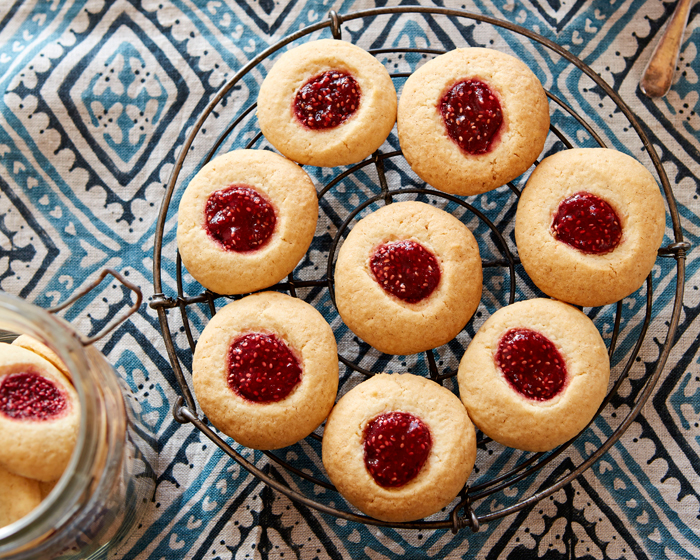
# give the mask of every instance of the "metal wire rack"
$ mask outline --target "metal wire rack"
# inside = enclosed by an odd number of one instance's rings
[[[682,306],[686,251],[689,246],[684,240],[672,189],[656,152],[631,111],[612,88],[585,64],[562,47],[533,32],[510,23],[478,14],[441,8],[406,6],[374,9],[343,15],[331,11],[327,19],[289,35],[252,59],[224,85],[206,107],[189,134],[172,171],[156,226],[153,267],[154,293],[150,306],[157,311],[167,351],[182,395],[174,405],[172,414],[179,423],[191,423],[237,462],[266,484],[290,498],[318,511],[348,520],[371,525],[421,529],[450,529],[454,532],[468,526],[476,532],[480,524],[516,512],[556,492],[586,470],[618,440],[637,415],[650,395],[662,373],[673,342]],[[388,523],[324,504],[292,488],[279,479],[264,472],[238,452],[200,417],[173,341],[173,330],[167,311],[178,309],[191,351],[196,345],[189,317],[190,306],[205,304],[212,316],[216,311],[215,302],[220,296],[206,290],[192,297],[184,293],[182,264],[178,254],[175,258],[177,293],[174,297],[164,295],[162,284],[162,256],[165,228],[171,201],[193,142],[199,138],[206,119],[214,112],[223,112],[222,101],[249,72],[264,69],[263,63],[287,44],[329,27],[334,38],[341,39],[343,24],[357,19],[366,20],[388,15],[394,17],[403,14],[422,14],[423,18],[437,16],[482,23],[500,28],[539,44],[567,60],[595,83],[625,116],[641,141],[657,172],[665,194],[673,227],[674,242],[660,249],[659,255],[676,259],[676,284],[674,304],[666,338],[653,372],[646,376],[627,414],[598,448],[550,485],[509,506],[477,516],[471,504],[498,493],[535,473],[559,459],[576,438],[550,452],[531,454],[495,478],[463,490],[457,503],[443,520],[425,520],[407,523]],[[297,297],[297,290],[308,287],[327,289],[334,303],[333,270],[337,246],[357,215],[372,204],[378,202],[389,204],[396,195],[428,196],[452,203],[485,223],[502,252],[502,257],[483,262],[484,267],[501,267],[509,271],[508,303],[513,303],[516,295],[516,266],[519,261],[511,251],[501,231],[478,209],[464,200],[429,188],[391,188],[386,179],[385,166],[387,160],[402,156],[397,150],[385,153],[377,152],[370,158],[349,168],[322,187],[318,194],[320,200],[342,181],[368,166],[376,170],[380,192],[366,200],[350,212],[334,236],[325,265],[325,278],[301,281],[291,273],[286,281],[271,288]],[[616,397],[644,343],[653,312],[652,282],[651,274],[646,283],[646,308],[636,344],[618,368],[617,378],[600,408],[599,413]],[[218,137],[202,164],[208,162],[231,134],[251,130],[256,103],[250,103]],[[325,490],[336,491],[328,481],[310,475],[271,452],[265,452],[268,458],[294,475]],[[548,100],[567,114],[601,146],[606,146],[591,124],[555,95],[548,91]],[[457,372],[440,372],[433,350],[425,353],[430,377],[440,384]],[[375,55],[390,53],[436,55],[445,51],[426,48],[383,48],[369,51]],[[615,352],[622,321],[622,303],[618,301],[609,346],[610,357]],[[366,376],[374,374],[351,359],[339,354],[339,359],[347,368]],[[549,130],[567,148],[573,147],[566,135],[554,125]],[[255,147],[263,135],[258,131],[247,144],[247,148]],[[509,182],[508,186],[518,197],[520,193],[516,185]],[[408,77],[409,73],[393,73],[392,78]],[[308,437],[321,441],[321,436],[315,433]],[[480,444],[490,441],[482,436]]]

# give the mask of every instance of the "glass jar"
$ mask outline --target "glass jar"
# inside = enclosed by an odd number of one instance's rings
[[[0,529],[0,559],[85,559],[112,551],[137,523],[151,500],[155,489],[155,474],[152,467],[155,456],[155,446],[150,427],[140,419],[130,404],[131,393],[102,354],[90,344],[96,339],[84,340],[65,321],[43,309],[9,295],[0,293],[0,330],[16,334],[26,334],[44,343],[62,359],[73,378],[81,409],[79,433],[71,460],[59,481],[38,507],[16,522]],[[105,271],[93,288],[108,272],[137,293],[137,308],[141,300],[140,291],[112,271]],[[84,292],[65,303],[70,303],[83,296]]]

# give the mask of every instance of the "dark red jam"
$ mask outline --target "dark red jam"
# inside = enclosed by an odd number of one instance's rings
[[[359,85],[349,73],[341,71],[329,71],[309,79],[300,89],[295,96],[294,105],[294,111],[298,120],[306,127],[315,130],[324,130],[336,127],[343,123],[353,115],[359,107],[361,93]]]
[[[231,389],[243,398],[256,403],[267,403],[279,401],[287,397],[300,382],[302,373],[299,361],[285,342],[273,334],[250,333],[237,338],[229,349],[228,383]]]
[[[225,249],[237,252],[246,252],[253,251],[262,247],[268,242],[274,231],[276,223],[276,217],[274,208],[260,193],[245,185],[232,185],[227,188],[212,193],[208,198],[205,209],[206,228],[209,236],[222,244]]]
[[[383,244],[377,248],[370,258],[370,267],[377,281],[385,291],[408,303],[416,303],[428,297],[437,287],[441,278],[441,274],[438,262],[434,255],[417,242],[406,240]]]
[[[622,229],[619,218],[611,206],[604,200],[590,193],[584,192],[579,192],[567,198],[560,203],[552,224],[552,231],[555,238],[572,247],[586,254],[604,254],[613,250],[619,245],[622,235]]]
[[[383,487],[400,487],[409,482],[417,476],[424,464],[429,454],[432,444],[431,436],[427,426],[418,418],[411,414],[403,412],[388,412],[380,415],[373,419],[367,426],[364,433],[364,459],[366,468],[377,484]]]
[[[472,155],[479,155],[489,152],[503,123],[503,116],[501,106],[497,97],[487,84],[479,80],[473,79],[457,83],[444,94],[438,106],[449,136],[466,153]]]
[[[38,374],[27,372],[6,375],[0,382],[0,412],[10,418],[22,420],[51,420],[60,416],[67,410],[68,404],[64,392],[52,381]]]
[[[538,332],[524,328],[516,328],[508,331],[500,340],[495,358],[496,364],[512,387],[525,397],[539,401],[543,401],[553,398],[564,388],[567,377],[567,372],[564,360],[554,344],[547,338]]]

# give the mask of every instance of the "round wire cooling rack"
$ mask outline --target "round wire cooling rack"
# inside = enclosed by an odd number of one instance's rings
[[[182,393],[172,409],[177,422],[191,423],[233,459],[267,485],[299,503],[327,514],[364,524],[398,528],[458,530],[468,526],[476,532],[480,524],[514,513],[556,492],[590,467],[619,439],[646,402],[662,373],[672,346],[681,311],[685,271],[685,257],[689,244],[684,241],[679,216],[670,184],[656,152],[631,111],[611,87],[583,62],[558,45],[535,33],[510,23],[478,14],[442,8],[404,6],[388,8],[379,8],[342,15],[331,10],[329,18],[289,35],[256,56],[229,80],[210,101],[188,135],[170,177],[156,225],[153,268],[155,293],[149,306],[156,309],[169,358]],[[212,316],[216,313],[216,300],[223,297],[206,290],[194,296],[185,295],[182,264],[178,253],[175,257],[177,294],[173,297],[165,296],[162,286],[162,256],[165,228],[171,201],[187,158],[207,119],[212,113],[225,111],[225,97],[251,72],[264,71],[264,62],[286,45],[313,33],[329,28],[335,39],[341,39],[343,24],[355,20],[372,20],[381,16],[397,17],[405,14],[420,14],[423,18],[444,17],[452,21],[467,21],[491,25],[538,44],[564,58],[589,78],[622,112],[640,139],[657,172],[665,194],[673,227],[674,241],[659,250],[659,255],[676,259],[676,285],[673,308],[666,337],[653,371],[644,376],[629,405],[627,413],[594,451],[587,455],[580,454],[580,462],[564,470],[552,481],[515,503],[477,515],[471,505],[498,493],[556,463],[577,438],[549,452],[523,455],[492,479],[463,489],[456,503],[442,519],[400,523],[389,523],[322,503],[293,488],[282,479],[266,473],[237,451],[200,417],[174,342],[168,311],[178,309],[191,353],[196,345],[190,316],[191,308],[204,305]],[[325,277],[313,280],[299,280],[291,273],[287,280],[270,288],[298,297],[297,291],[304,288],[327,289],[334,305],[333,270],[337,246],[358,215],[375,203],[390,204],[395,197],[404,195],[439,201],[484,224],[502,255],[482,263],[485,268],[501,267],[509,273],[508,303],[513,303],[516,295],[516,266],[519,261],[513,254],[503,233],[483,212],[463,199],[428,188],[391,188],[387,181],[386,164],[401,155],[400,149],[384,153],[379,150],[372,157],[349,168],[324,185],[318,193],[320,201],[346,179],[368,168],[376,170],[379,192],[356,205],[337,229],[323,267]],[[636,343],[620,362],[610,390],[600,408],[599,413],[614,399],[620,399],[619,389],[628,378],[633,365],[643,346],[653,314],[652,275],[646,280],[646,302],[643,320],[638,326]],[[255,102],[240,110],[239,116],[219,135],[208,154],[197,166],[208,162],[232,134],[252,137],[245,147],[253,149],[263,136],[254,125]],[[304,482],[324,491],[336,491],[332,484],[293,465],[272,452],[264,452],[270,460]],[[547,92],[550,102],[566,114],[600,146],[606,146],[592,125],[553,93]],[[456,371],[440,372],[434,353],[432,349],[424,354],[430,377],[439,384],[456,375]],[[446,51],[427,48],[382,48],[369,50],[374,55],[414,53],[421,56],[441,54]],[[623,316],[622,302],[617,302],[608,351],[612,359],[616,349]],[[358,359],[339,354],[339,359],[346,367],[362,376],[375,374],[361,366]],[[574,147],[566,133],[553,124],[549,130],[565,149]],[[510,182],[507,187],[518,197],[521,190]],[[410,73],[394,73],[392,79],[406,78]],[[480,447],[491,442],[482,435],[479,440]],[[309,438],[320,442],[322,436],[314,432]]]

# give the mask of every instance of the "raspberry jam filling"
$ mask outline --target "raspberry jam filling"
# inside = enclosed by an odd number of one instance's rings
[[[269,202],[257,191],[245,185],[232,185],[224,189],[213,192],[208,198],[205,209],[205,226],[210,237],[222,244],[226,250],[238,252],[249,252],[263,247],[269,240],[275,228],[276,220],[275,210]]]
[[[502,126],[503,118],[501,106],[497,97],[488,85],[479,80],[472,79],[457,83],[444,94],[439,103],[439,108],[449,136],[466,153],[472,155],[480,155],[490,151]]]
[[[377,484],[383,487],[400,487],[409,482],[417,476],[424,464],[429,454],[432,444],[430,433],[427,426],[418,418],[411,414],[403,412],[390,412],[379,415],[370,422],[365,429],[364,436],[364,459],[366,468]]]
[[[579,192],[567,198],[560,203],[552,224],[552,231],[555,238],[572,247],[586,254],[604,254],[613,250],[619,245],[622,235],[622,229],[619,218],[611,206],[604,200],[590,193],[584,192]]]
[[[496,364],[512,387],[519,393],[528,398],[539,401],[549,400],[555,396],[564,388],[567,377],[567,372],[564,360],[554,344],[547,338],[538,332],[524,328],[515,328],[506,332],[499,342],[495,358]]]
[[[5,376],[0,383],[0,412],[10,418],[22,420],[51,420],[63,414],[69,408],[64,392],[52,381],[38,374],[29,372],[22,372]]]
[[[315,130],[324,130],[337,127],[355,114],[359,106],[361,94],[359,85],[349,73],[341,71],[329,71],[312,78],[305,83],[296,94],[293,106],[296,117],[305,127]]]
[[[227,380],[230,388],[243,398],[256,403],[269,403],[279,401],[287,397],[300,382],[302,373],[300,363],[285,342],[273,334],[249,333],[237,338],[229,349],[229,359]]]
[[[380,286],[387,292],[408,303],[416,303],[428,297],[438,286],[441,276],[440,268],[437,259],[432,253],[416,242],[408,240],[385,243],[378,247],[370,258],[370,268]]]

